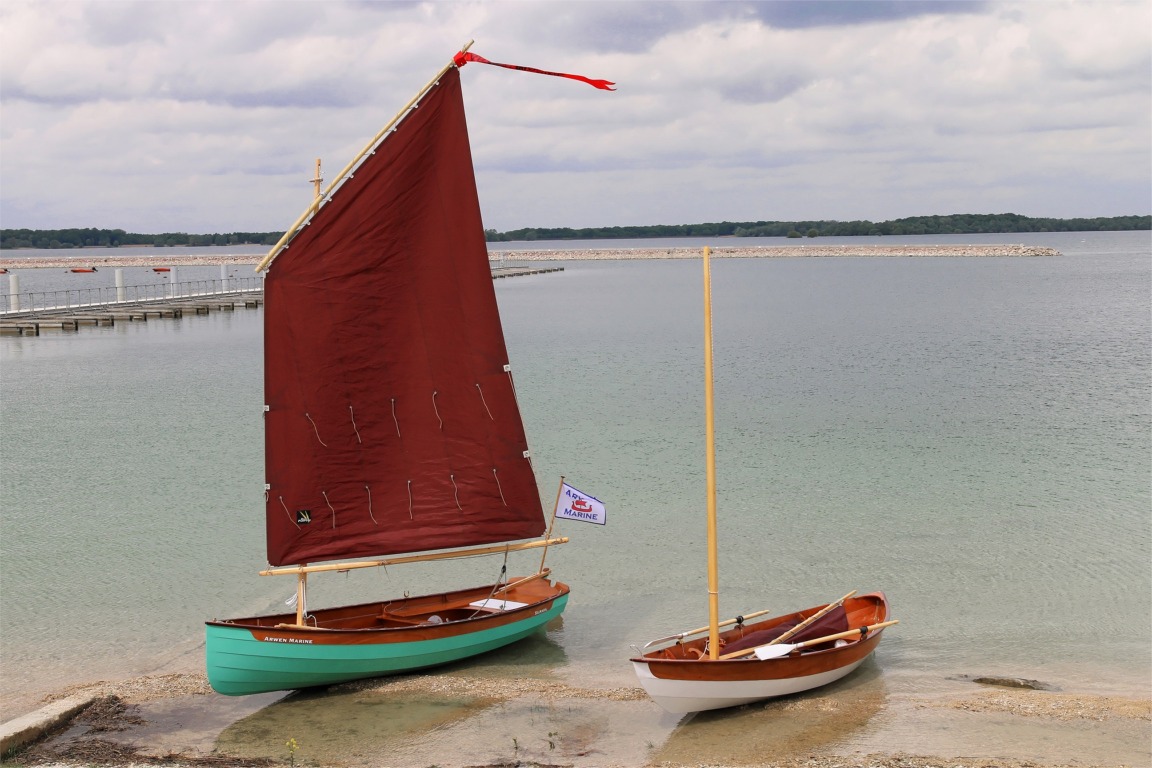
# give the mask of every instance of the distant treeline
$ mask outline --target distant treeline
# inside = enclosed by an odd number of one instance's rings
[[[47,249],[60,249],[90,247],[122,247],[131,246],[186,247],[243,245],[273,245],[282,237],[283,232],[267,233],[244,232],[205,234],[172,233],[150,234],[130,233],[120,229],[74,228],[56,230],[0,229],[0,249],[30,248]]]
[[[1039,232],[1139,230],[1152,229],[1152,216],[1133,216],[1067,219],[1036,218],[1006,213],[1002,214],[966,214],[912,217],[882,222],[858,221],[775,221],[706,223],[702,224],[635,226],[573,229],[569,228],[529,228],[500,233],[493,230],[486,230],[486,239],[490,242],[506,241],[619,239],[673,237],[804,237],[955,234]]]
[[[1067,219],[1037,218],[1007,213],[911,217],[882,222],[858,221],[768,221],[583,228],[527,228],[504,232],[485,230],[486,241],[493,242],[550,240],[580,240],[684,237],[808,237],[1044,232],[1152,230],[1152,215]],[[249,245],[275,245],[283,232],[240,232],[196,235],[184,233],[142,234],[116,229],[82,228],[54,230],[0,229],[0,249],[29,248],[43,249],[134,246],[183,247]]]

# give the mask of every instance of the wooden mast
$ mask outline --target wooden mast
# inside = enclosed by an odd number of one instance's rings
[[[321,186],[323,179],[321,175],[321,158],[316,158],[315,175],[311,182],[314,186],[314,202],[319,200],[321,196]]]
[[[718,550],[716,512],[716,476],[714,434],[714,409],[710,269],[710,247],[705,246],[703,252],[704,278],[705,417],[706,439],[707,525],[709,621],[709,659],[714,660],[719,658]]]
[[[296,598],[296,626],[305,626],[307,581],[308,573],[306,569],[308,563],[302,563],[298,575]],[[323,181],[321,174],[321,158],[316,158],[315,177],[311,181],[314,187],[313,205],[318,207],[321,199],[321,185]]]

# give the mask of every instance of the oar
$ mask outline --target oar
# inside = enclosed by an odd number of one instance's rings
[[[855,589],[838,600],[829,604],[812,616],[805,620],[795,627],[766,644],[768,645],[774,645],[792,637],[840,605],[850,597],[857,593]],[[732,653],[719,656],[720,660],[735,658],[748,654],[752,649],[746,649],[741,651],[737,651]]]
[[[884,622],[794,644],[763,645],[737,653],[736,656],[754,652],[759,660],[768,660],[786,656],[795,650],[857,635],[862,639],[871,631],[898,624],[898,619]]]
[[[856,594],[857,590],[853,590],[833,603],[831,603],[807,619],[770,642],[769,645],[773,645],[784,642],[797,634],[828,613],[841,605],[850,597]]]
[[[687,637],[710,630],[710,626],[699,627],[699,628],[654,640],[647,643],[642,647],[645,649],[665,642],[674,641],[680,641]],[[742,623],[747,620],[767,614],[771,610],[763,610],[743,615],[719,623],[717,627],[722,627],[737,623]]]

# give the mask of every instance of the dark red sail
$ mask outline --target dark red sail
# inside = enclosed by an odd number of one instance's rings
[[[542,535],[545,523],[511,379],[487,255],[469,145],[458,70],[451,68],[351,175],[269,266],[265,290],[267,543],[269,564],[278,565],[393,554],[509,541]]]

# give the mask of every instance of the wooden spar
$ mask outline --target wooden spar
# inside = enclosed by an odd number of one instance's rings
[[[456,65],[454,60],[443,67],[418,93],[414,98],[405,105],[395,117],[376,134],[373,138],[333,180],[320,196],[316,197],[255,268],[256,272],[263,271],[299,230],[303,223],[319,209],[321,200],[327,198],[337,185],[341,183],[348,174],[382,139],[439,80],[447,71]],[[465,53],[475,41],[471,40],[459,50]]]
[[[709,626],[709,658],[715,661],[719,656],[718,550],[716,514],[716,476],[714,434],[714,403],[713,380],[711,299],[710,282],[710,247],[705,246],[703,250],[704,283],[705,369],[705,399],[707,511]]]
[[[669,641],[681,641],[687,637],[707,631],[711,628],[708,625],[648,642],[643,647],[648,648]],[[717,626],[722,627],[762,616],[768,614],[770,610],[762,610],[719,622]]]
[[[535,574],[522,578],[514,582],[509,583],[495,590],[493,594],[503,593],[526,583],[532,581],[549,576],[551,572],[550,569],[541,568],[541,570]]]
[[[380,567],[417,562],[451,559],[504,553],[568,543],[569,537],[560,537],[518,544],[495,546],[424,554],[377,560],[346,563],[332,563],[321,565],[306,565],[269,569],[259,572],[259,575],[268,576],[351,570],[372,567]]]
[[[799,633],[837,607],[850,597],[856,594],[856,589],[852,591],[833,603],[829,604],[815,614],[770,642],[769,645],[781,643],[789,639]]]
[[[900,620],[891,620],[822,637],[790,645],[792,651],[793,650],[855,636],[865,637],[870,632],[898,624]],[[766,647],[771,644],[765,644],[720,657],[724,660],[736,658],[754,653],[759,648]]]
[[[306,604],[306,590],[307,572],[301,572],[298,577],[296,600],[296,625],[303,625],[306,611],[305,602]]]
[[[323,181],[321,174],[321,158],[316,158],[316,165],[315,176],[311,181],[314,186],[314,201],[318,201],[321,197],[321,185]]]
[[[554,506],[547,533],[545,537],[547,539],[551,538],[556,517],[556,511],[558,507],[560,498],[563,488],[565,477],[561,475]],[[544,565],[548,549],[547,545],[545,545],[542,556],[539,571],[544,572]]]

